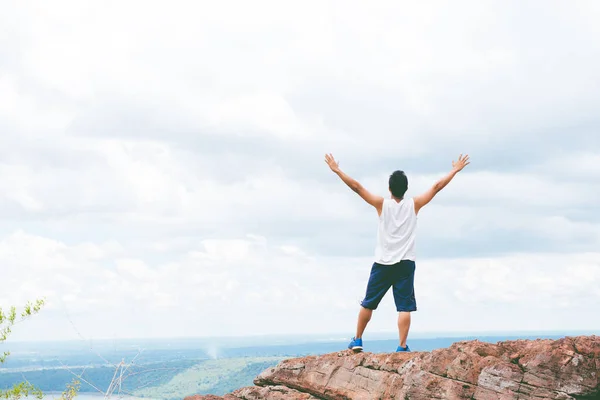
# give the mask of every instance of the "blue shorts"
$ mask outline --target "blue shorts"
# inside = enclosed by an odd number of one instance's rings
[[[417,311],[414,287],[415,262],[410,260],[404,260],[392,265],[385,265],[374,263],[372,267],[364,300],[361,302],[361,306],[368,309],[375,310],[390,287],[393,287],[393,294],[396,307],[398,312],[410,312]]]

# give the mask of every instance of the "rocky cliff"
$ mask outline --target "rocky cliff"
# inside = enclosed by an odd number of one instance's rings
[[[600,336],[579,336],[554,340],[522,340],[501,342],[494,344],[477,341],[459,342],[446,349],[424,352],[382,354],[342,352],[287,360],[259,375],[254,382],[256,386],[241,389],[223,397],[198,395],[188,397],[184,400],[299,399],[505,399],[600,399]]]

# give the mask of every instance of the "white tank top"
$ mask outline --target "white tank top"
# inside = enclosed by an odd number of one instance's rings
[[[397,202],[393,199],[389,198],[383,200],[382,211],[379,220],[375,257],[377,263],[389,265],[394,264],[403,260],[409,260],[416,261],[416,253],[415,246],[416,236],[417,216],[415,211],[413,198],[405,199]]]

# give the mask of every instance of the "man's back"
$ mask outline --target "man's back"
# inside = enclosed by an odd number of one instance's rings
[[[415,211],[415,206],[413,198],[405,199],[398,201],[392,198],[388,198],[383,201],[381,212],[379,219],[376,250],[375,254],[376,262],[380,264],[391,265],[404,260],[410,260],[415,261],[416,257],[416,237],[417,215]]]
[[[363,351],[362,335],[373,313],[388,290],[392,286],[398,317],[399,345],[396,351],[401,352],[411,351],[406,343],[411,321],[411,313],[417,310],[414,286],[414,278],[416,266],[415,241],[416,235],[417,215],[424,206],[453,179],[456,174],[469,164],[469,157],[461,154],[456,162],[452,162],[452,171],[437,182],[427,191],[410,199],[405,199],[405,194],[408,188],[408,179],[402,170],[393,171],[389,179],[389,190],[392,197],[386,199],[371,193],[358,182],[343,172],[331,154],[325,154],[325,161],[333,172],[337,174],[348,186],[377,211],[379,218],[376,252],[376,260],[372,266],[364,299],[361,303],[356,333],[347,347],[354,351]]]

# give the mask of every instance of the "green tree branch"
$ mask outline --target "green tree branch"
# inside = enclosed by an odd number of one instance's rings
[[[38,299],[35,303],[27,302],[20,314],[20,320],[17,320],[17,309],[13,305],[6,313],[0,306],[0,343],[6,341],[12,331],[12,327],[16,324],[25,320],[39,312],[45,303],[45,299]],[[43,393],[29,382],[16,383],[12,388],[5,390],[0,390],[0,399],[18,400],[28,396],[34,396],[39,399],[42,399]],[[0,364],[4,363],[11,352],[5,351],[0,356]],[[71,396],[65,399],[72,399]]]

